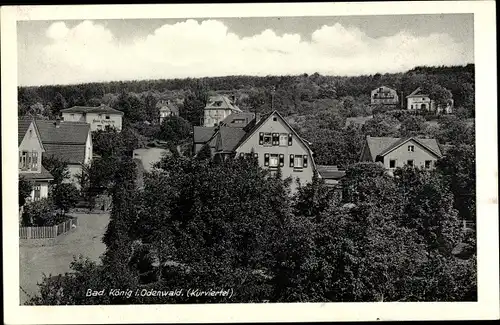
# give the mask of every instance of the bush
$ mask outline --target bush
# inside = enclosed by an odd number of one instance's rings
[[[31,202],[25,205],[21,222],[21,226],[53,226],[65,221],[71,217],[61,213],[56,213],[52,200],[44,198],[37,201]]]

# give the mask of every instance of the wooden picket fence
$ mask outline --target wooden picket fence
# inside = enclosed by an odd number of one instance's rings
[[[67,232],[73,228],[73,226],[78,226],[78,217],[72,217],[72,218],[60,224],[52,226],[34,227],[19,227],[19,233],[20,239],[46,239],[55,238],[58,236]]]

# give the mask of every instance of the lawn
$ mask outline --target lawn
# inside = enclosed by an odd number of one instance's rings
[[[73,214],[78,217],[78,227],[65,234],[58,237],[54,244],[45,246],[36,246],[28,244],[24,242],[20,245],[20,285],[23,290],[20,290],[20,303],[22,304],[28,300],[28,296],[25,292],[31,295],[35,294],[38,290],[37,282],[41,282],[43,273],[55,275],[64,273],[70,271],[69,265],[73,260],[74,256],[82,255],[95,261],[99,261],[99,256],[105,252],[105,246],[102,242],[102,237],[105,231],[109,221],[109,214],[84,214]]]

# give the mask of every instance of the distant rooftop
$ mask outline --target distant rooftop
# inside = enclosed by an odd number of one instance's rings
[[[97,107],[79,106],[73,106],[73,107],[61,110],[62,113],[99,113],[118,114],[122,115],[125,114],[121,111],[115,109],[105,105],[102,105]]]

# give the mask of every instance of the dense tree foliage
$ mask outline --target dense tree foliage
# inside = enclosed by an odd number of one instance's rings
[[[182,141],[189,139],[192,131],[192,128],[188,121],[187,121],[181,117],[175,116],[170,116],[164,119],[161,125],[158,133],[157,138],[164,141],[169,141],[174,144],[178,144]]]
[[[33,184],[23,176],[19,176],[18,187],[19,206],[21,207],[22,206],[26,203],[26,199],[31,195],[33,188]]]

